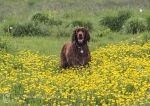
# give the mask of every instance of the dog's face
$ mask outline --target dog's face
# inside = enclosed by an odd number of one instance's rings
[[[88,30],[83,27],[79,27],[75,29],[72,37],[72,42],[74,42],[74,41],[78,43],[79,44],[83,44],[90,40],[90,36]]]

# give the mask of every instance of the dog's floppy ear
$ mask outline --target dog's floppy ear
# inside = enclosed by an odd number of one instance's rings
[[[84,28],[85,34],[85,40],[89,42],[90,40],[90,35],[88,29]]]
[[[76,39],[76,36],[77,32],[76,34],[77,29],[77,27],[73,32],[72,37],[72,41],[73,43]]]

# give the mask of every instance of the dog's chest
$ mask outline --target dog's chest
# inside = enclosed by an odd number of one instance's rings
[[[84,55],[85,54],[85,50],[83,48],[79,48],[78,47],[77,52],[79,55]]]
[[[84,57],[86,54],[87,50],[84,49],[86,48],[77,48],[76,51],[76,55],[79,57]]]
[[[76,57],[76,62],[80,65],[84,65],[87,57],[87,51],[83,49],[79,49],[75,57]]]
[[[70,63],[73,65],[85,65],[87,60],[88,60],[88,54],[89,52],[87,48],[86,50],[86,47],[79,48],[75,47],[77,48],[74,47],[69,50],[71,51],[68,51],[68,55],[67,58],[68,56],[67,60],[69,64]]]

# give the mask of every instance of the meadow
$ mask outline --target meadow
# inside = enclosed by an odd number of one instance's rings
[[[0,0],[0,77],[0,106],[73,106],[128,106],[150,106],[150,14],[150,4],[149,0],[75,0],[16,0]],[[91,39],[88,45],[90,49],[92,58],[89,66],[72,68],[64,70],[60,68],[60,61],[59,54],[64,43],[70,41],[74,28],[78,26],[84,26],[90,31]]]
[[[0,17],[0,35],[1,39],[3,39],[8,43],[10,52],[14,53],[21,50],[30,50],[34,52],[37,51],[42,54],[47,55],[51,54],[54,55],[59,55],[62,45],[66,42],[70,41],[73,31],[76,26],[84,26],[89,28],[91,36],[91,40],[89,45],[91,50],[95,50],[100,47],[105,46],[110,43],[115,43],[126,40],[130,39],[135,36],[129,33],[127,34],[123,26],[118,26],[121,28],[120,31],[113,31],[109,28],[105,26],[101,25],[101,21],[104,17],[111,16],[116,16],[120,11],[124,13],[124,11],[131,11],[131,17],[138,17],[142,22],[146,20],[149,16],[149,1],[145,0],[141,4],[141,0],[136,1],[108,0],[96,0],[92,1],[88,0],[88,1],[83,0],[83,5],[79,0],[75,1],[65,0],[61,1],[57,0],[46,0],[42,1],[38,0],[29,0],[23,1],[17,0],[15,1],[7,0],[5,1],[0,1],[1,6],[0,9],[1,16]],[[114,22],[111,26],[117,26]],[[38,14],[40,14],[41,18],[38,17]],[[50,21],[51,22],[47,22],[47,20]],[[139,10],[142,9],[142,12]]]
[[[148,106],[150,102],[150,71],[149,73],[150,65],[150,52],[149,45],[150,47],[150,42],[134,42],[126,43],[128,42],[124,42],[116,44],[109,45],[92,52],[92,60],[89,67],[82,67],[72,68],[65,70],[59,68],[59,59],[55,56],[44,56],[27,51],[21,51],[15,56],[3,51],[0,52],[1,62],[0,67],[1,71],[0,75],[1,79],[0,87],[1,86],[0,92],[4,97],[5,104],[17,105],[42,106],[40,105],[61,106],[65,105],[69,106],[100,105],[105,106],[109,105],[114,106],[120,106],[124,105],[129,106]],[[3,101],[1,104],[4,105]]]

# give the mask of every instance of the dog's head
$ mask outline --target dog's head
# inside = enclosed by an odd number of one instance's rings
[[[88,30],[86,28],[82,27],[77,27],[74,31],[72,37],[72,42],[74,42],[74,41],[79,44],[81,45],[86,43],[90,40],[90,36]]]

